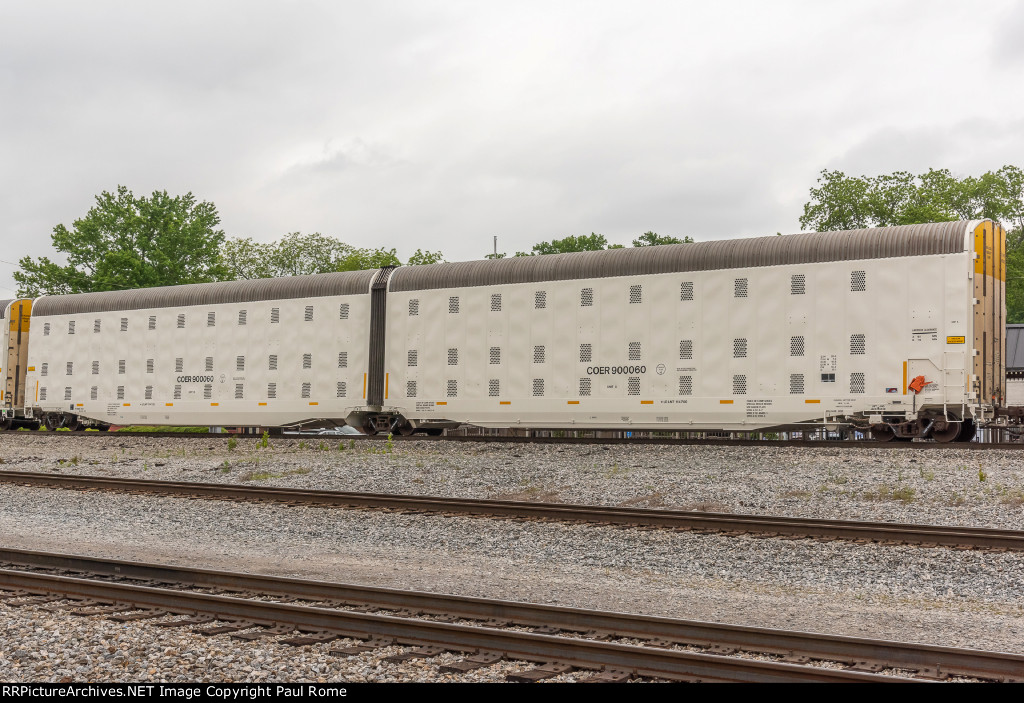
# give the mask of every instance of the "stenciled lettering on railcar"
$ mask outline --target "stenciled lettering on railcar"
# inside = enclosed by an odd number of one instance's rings
[[[215,378],[213,375],[180,375],[176,377],[176,383],[213,383]]]
[[[586,372],[589,375],[623,375],[642,374],[646,373],[646,365],[638,365],[636,366],[593,366],[587,367]]]

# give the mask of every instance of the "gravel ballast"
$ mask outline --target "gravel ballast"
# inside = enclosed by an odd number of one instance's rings
[[[67,491],[0,485],[0,531],[7,546],[643,613],[1024,653],[1024,554],[723,536],[583,525],[224,502]],[[303,440],[272,438],[268,449],[255,450],[255,438],[241,438],[233,451],[222,440],[25,435],[0,439],[3,469],[346,490],[648,506],[1024,529],[1024,509],[1015,498],[1024,488],[1024,469],[1011,451],[814,449],[737,447],[480,444],[427,442],[363,442],[338,451],[339,438]],[[433,680],[437,666],[382,665],[371,657],[356,674],[343,662],[320,663],[318,649],[286,650],[265,661],[304,656],[282,679]],[[60,661],[82,661],[89,636],[69,636],[64,647],[45,643],[65,615],[25,608],[4,611],[3,617],[35,619],[38,636],[16,628],[0,636],[0,673],[12,673],[10,649],[44,649]],[[188,645],[169,643],[163,649],[194,653],[242,649],[243,660],[259,647],[175,632],[165,637],[192,637]],[[18,670],[16,680],[109,677],[97,658],[86,671],[50,666],[43,674]],[[156,641],[140,624],[106,624],[145,642]],[[246,670],[214,669],[213,679],[262,680]],[[125,679],[171,676],[157,666],[157,674],[121,672]],[[195,679],[195,664],[178,657]]]

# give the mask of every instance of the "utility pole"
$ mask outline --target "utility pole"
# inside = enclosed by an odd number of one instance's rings
[[[493,235],[493,248],[494,258],[497,259],[497,235]]]

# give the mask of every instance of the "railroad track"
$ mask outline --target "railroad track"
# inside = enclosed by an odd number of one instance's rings
[[[249,640],[278,636],[286,644],[302,645],[346,639],[357,640],[331,651],[341,657],[393,645],[412,647],[392,660],[435,656],[446,651],[467,654],[467,659],[447,665],[450,671],[470,671],[507,659],[538,663],[538,668],[516,674],[516,680],[538,680],[576,669],[596,671],[595,680],[616,681],[638,676],[658,679],[755,682],[800,681],[843,682],[865,681],[940,680],[952,676],[999,681],[1023,681],[1024,659],[1021,655],[731,625],[458,596],[9,549],[0,549],[0,601],[12,604],[43,604],[81,614],[102,615],[123,621],[146,620],[162,626],[194,626],[203,634],[225,634]]]
[[[589,437],[536,437],[470,436],[455,435],[434,437],[423,435],[408,436],[392,435],[391,442],[430,442],[447,441],[477,443],[549,444],[572,445],[639,445],[745,447],[776,447],[814,449],[853,449],[868,450],[887,449],[900,451],[915,450],[963,449],[973,451],[1003,450],[1024,451],[1024,442],[1011,443],[997,442],[942,443],[929,441],[915,442],[881,442],[866,440],[834,440],[830,441],[729,439],[725,438],[699,439],[655,438],[644,437],[624,438]],[[77,432],[71,433],[33,431],[29,436],[65,436],[116,439],[127,437],[152,438],[205,439],[227,441],[231,439],[256,441],[259,436],[233,433],[135,432]],[[353,440],[360,441],[388,441],[388,435],[315,435],[273,435],[271,441],[291,440],[322,441],[328,442]],[[0,436],[9,435],[26,436],[27,432],[15,430],[0,431]]]
[[[831,520],[824,519],[640,508],[455,498],[426,496],[309,490],[290,488],[145,480],[13,471],[0,471],[0,483],[80,490],[102,490],[138,494],[308,505],[343,508],[377,509],[398,511],[577,522],[636,527],[650,527],[724,534],[729,536],[750,535],[780,538],[812,538],[820,540],[843,540],[861,543],[909,544],[922,546],[1009,551],[1024,551],[1024,531],[987,528]]]

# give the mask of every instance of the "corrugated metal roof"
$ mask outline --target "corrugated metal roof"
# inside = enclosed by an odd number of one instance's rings
[[[354,294],[369,294],[370,283],[377,270],[366,270],[290,277],[223,282],[43,297],[37,300],[32,309],[33,316],[38,316],[141,309],[292,299]]]
[[[1006,346],[1006,367],[1008,373],[1012,371],[1019,373],[1024,372],[1024,324],[1007,324],[1005,332]]]
[[[6,319],[8,307],[15,299],[4,299],[0,301],[0,319]]]
[[[390,291],[404,291],[623,276],[850,260],[958,253],[963,251],[969,222],[961,221],[832,232],[801,234],[634,248],[403,267],[396,270],[391,279]]]

